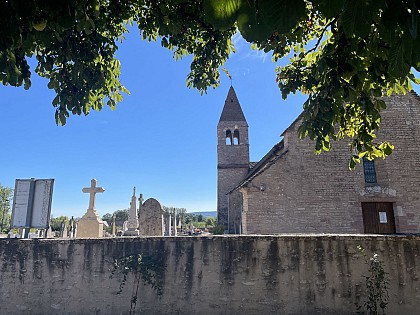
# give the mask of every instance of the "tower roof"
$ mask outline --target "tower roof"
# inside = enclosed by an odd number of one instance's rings
[[[240,105],[234,89],[233,86],[231,86],[228,93],[221,116],[219,122],[222,121],[246,121],[246,120]]]

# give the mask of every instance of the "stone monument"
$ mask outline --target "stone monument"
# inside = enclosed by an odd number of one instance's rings
[[[139,232],[138,228],[139,224],[137,213],[136,198],[136,188],[134,187],[133,191],[133,195],[131,199],[129,212],[128,215],[127,226],[127,230],[124,231],[124,236],[138,236]]]
[[[115,214],[113,214],[112,219],[112,235],[115,236],[116,236],[116,218]]]
[[[74,238],[76,234],[76,227],[77,223],[75,221],[74,217],[72,216],[69,222],[69,226],[68,235],[69,238]]]
[[[139,227],[140,235],[149,236],[164,236],[164,225],[163,216],[164,212],[160,203],[156,199],[150,198],[145,201],[141,208],[140,215],[140,223]]]
[[[97,183],[96,179],[92,179],[90,188],[83,188],[81,192],[90,194],[89,207],[87,211],[79,221],[78,224],[76,237],[80,238],[81,237],[103,237],[103,230],[104,224],[102,220],[101,220],[96,212],[95,205],[96,197],[96,193],[102,193],[106,190],[101,187],[96,187]]]
[[[68,234],[68,231],[65,220],[64,219],[61,223],[60,227],[60,231],[59,231],[61,239],[62,238],[66,238],[68,237],[67,232]]]

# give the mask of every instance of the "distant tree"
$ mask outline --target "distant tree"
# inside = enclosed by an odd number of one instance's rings
[[[181,227],[184,227],[186,223],[185,221],[187,210],[184,208],[179,208],[178,211],[177,215],[177,219],[179,220]]]
[[[7,233],[10,229],[10,221],[11,217],[10,210],[11,206],[10,206],[13,199],[13,189],[9,187],[3,186],[2,186],[0,182],[0,233]]]
[[[192,222],[196,221],[195,220],[195,215],[191,213],[186,213],[185,216],[185,223],[188,227],[189,226],[193,223]]]
[[[180,208],[163,206],[163,209],[166,215],[167,216],[171,215],[171,217],[173,217],[175,213],[177,219],[178,225],[179,223],[182,227],[183,226],[187,223],[185,222],[186,214],[187,210],[184,208]]]
[[[212,227],[216,225],[216,219],[213,217],[207,217],[205,221],[207,227]]]
[[[113,219],[113,214],[107,213],[106,214],[102,216],[102,220],[105,221],[111,226]]]
[[[124,209],[122,210],[118,210],[113,213],[114,216],[115,214],[115,221],[124,223],[123,222],[128,220],[128,217],[129,209]]]
[[[65,222],[65,226],[68,226],[69,222],[69,218],[66,216],[60,216],[56,218],[51,218],[50,222],[51,230],[56,231],[60,231],[61,229],[61,225],[63,221]]]
[[[224,226],[220,225],[216,225],[212,230],[212,233],[215,235],[223,235],[224,233]]]
[[[162,208],[166,216],[172,215],[173,213],[173,211],[174,207],[163,206]]]
[[[198,214],[200,215],[197,215],[197,220],[198,222],[202,222],[204,218],[202,214]]]

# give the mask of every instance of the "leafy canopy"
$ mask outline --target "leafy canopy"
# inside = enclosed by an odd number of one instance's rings
[[[10,225],[11,215],[10,211],[11,207],[11,204],[13,200],[13,189],[9,187],[5,186],[2,186],[0,182],[0,233],[4,233],[9,231],[10,229]]]
[[[120,64],[115,55],[118,45],[123,41],[128,25],[137,24],[142,39],[150,41],[160,40],[162,46],[173,51],[175,59],[192,54],[191,71],[187,77],[187,86],[198,89],[202,94],[209,87],[217,87],[220,82],[220,68],[234,50],[231,38],[237,31],[257,49],[271,53],[275,62],[284,57],[289,58],[287,66],[277,68],[276,78],[283,97],[298,91],[308,94],[308,98],[304,105],[304,119],[299,131],[300,137],[308,137],[315,141],[315,152],[330,151],[332,141],[350,137],[353,155],[350,164],[351,168],[364,156],[370,158],[388,156],[394,147],[388,142],[377,143],[375,133],[380,124],[380,112],[386,105],[380,97],[384,94],[403,93],[411,90],[411,82],[419,83],[410,69],[420,70],[420,4],[415,0],[156,0],[5,0],[0,3],[0,80],[5,85],[30,87],[31,70],[26,59],[35,56],[37,61],[35,72],[49,80],[48,87],[57,93],[52,102],[56,109],[55,117],[57,124],[65,124],[70,114],[86,115],[92,110],[100,110],[105,103],[113,109],[127,91],[119,80]]]

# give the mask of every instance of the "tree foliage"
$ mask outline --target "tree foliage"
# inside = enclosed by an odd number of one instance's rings
[[[65,124],[70,114],[86,115],[92,110],[100,110],[105,102],[112,108],[122,100],[122,93],[129,93],[119,80],[120,64],[114,55],[129,25],[135,23],[139,29],[141,38],[150,41],[159,40],[162,46],[173,51],[175,59],[192,54],[191,71],[187,77],[187,86],[197,88],[201,93],[220,84],[220,68],[234,50],[231,38],[237,31],[258,50],[271,53],[275,63],[281,58],[289,58],[289,64],[277,69],[277,82],[284,98],[298,91],[308,94],[308,98],[304,105],[304,118],[299,130],[300,137],[308,137],[315,141],[315,152],[330,151],[331,141],[350,137],[353,155],[350,164],[351,168],[364,156],[370,158],[388,156],[394,147],[388,142],[377,142],[375,132],[380,125],[380,111],[386,106],[381,97],[384,93],[404,93],[411,89],[411,82],[419,83],[410,69],[420,70],[420,22],[419,3],[415,0],[156,0],[85,0],[73,1],[9,0],[0,2],[0,80],[6,85],[30,87],[31,70],[26,59],[35,55],[37,62],[35,73],[49,80],[48,87],[57,93],[52,102],[56,109],[55,117],[58,124]]]
[[[109,226],[111,226],[113,221],[113,214],[107,213],[104,215],[103,215],[101,219],[102,219],[102,220],[107,222]]]
[[[2,186],[0,182],[0,233],[4,233],[9,231],[10,227],[10,226],[11,212],[10,214],[11,203],[13,200],[13,189],[9,187],[5,186]]]
[[[187,210],[184,208],[180,208],[163,206],[163,209],[167,218],[169,215],[173,218],[174,214],[176,216],[176,220],[178,224],[182,227],[185,226],[186,223],[185,218],[186,220]]]
[[[51,218],[50,222],[51,230],[54,231],[61,231],[62,229],[62,224],[64,221],[64,225],[68,227],[69,225],[69,218],[66,216],[60,216],[56,218]]]

